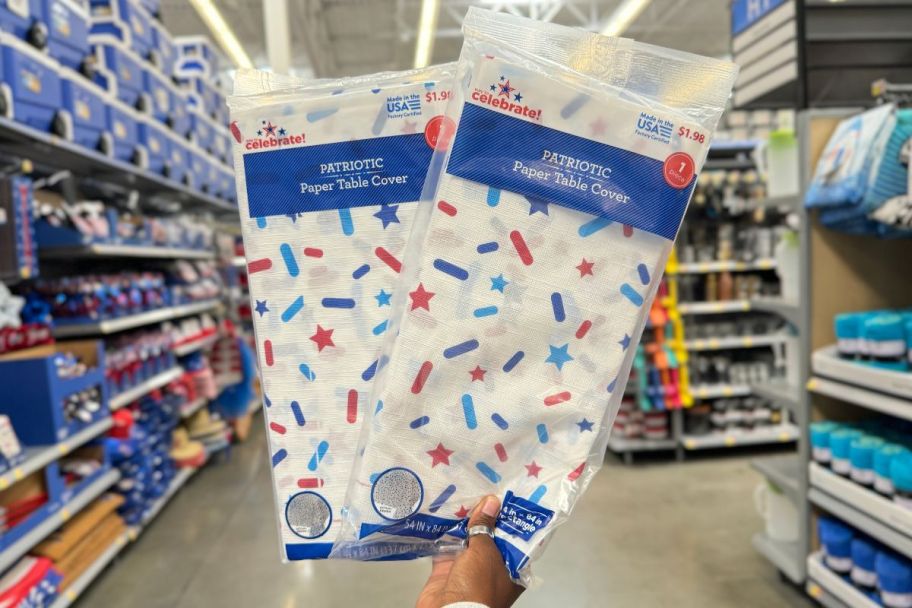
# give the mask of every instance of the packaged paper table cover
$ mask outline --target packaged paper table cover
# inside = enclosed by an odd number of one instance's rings
[[[278,522],[284,557],[290,560],[327,557],[341,523],[339,515],[369,394],[369,388],[389,312],[393,284],[431,158],[452,77],[452,65],[413,72],[388,73],[347,80],[303,83],[286,77],[253,71],[240,72],[231,104],[238,194],[266,415]]]
[[[362,452],[346,502],[346,521],[333,553],[349,557],[418,556],[458,547],[469,510],[487,493],[498,494],[503,503],[495,539],[514,578],[526,582],[526,565],[556,524],[563,522],[600,464],[645,319],[716,124],[728,98],[736,70],[733,64],[472,8],[464,21],[465,38],[447,117],[458,125],[445,159],[445,171],[418,211],[395,297],[394,326],[388,334],[372,396],[372,419],[363,426]]]

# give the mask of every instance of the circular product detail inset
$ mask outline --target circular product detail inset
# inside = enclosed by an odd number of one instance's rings
[[[443,115],[439,115],[432,118],[427,122],[424,133],[426,142],[428,146],[435,150],[442,151],[448,149],[456,129],[455,122],[451,119]]]
[[[395,467],[387,470],[378,475],[372,486],[371,493],[371,500],[374,509],[382,518],[395,521],[403,519],[417,512],[423,501],[423,486],[417,475],[411,470],[400,467]]]
[[[695,172],[695,164],[692,158],[689,154],[682,152],[676,152],[667,157],[664,164],[663,171],[664,178],[667,184],[672,187],[678,189],[682,189],[690,184]]]
[[[288,502],[285,510],[286,520],[289,527],[296,535],[306,539],[318,538],[327,532],[332,522],[332,514],[330,506],[324,497],[314,492],[306,491],[294,495]]]

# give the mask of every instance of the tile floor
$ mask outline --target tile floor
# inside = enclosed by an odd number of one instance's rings
[[[626,468],[610,458],[567,523],[556,535],[535,570],[544,579],[540,588],[524,593],[517,608],[590,607],[621,608],[712,607],[758,608],[813,605],[801,592],[781,582],[776,571],[751,548],[750,536],[762,526],[752,506],[752,491],[760,476],[749,468],[747,457],[730,455],[677,463],[658,461]],[[250,441],[234,448],[229,462],[216,462],[195,476],[135,543],[96,582],[78,603],[81,608],[354,608],[362,606],[398,608],[411,606],[430,568],[424,561],[376,564],[322,561],[283,566],[278,562],[268,467],[261,418]]]

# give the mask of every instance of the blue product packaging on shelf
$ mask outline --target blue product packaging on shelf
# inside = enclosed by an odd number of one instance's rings
[[[170,126],[171,118],[175,102],[175,88],[170,79],[153,66],[149,64],[143,64],[142,71],[143,89],[148,99],[149,105],[148,112],[157,120]]]
[[[186,181],[189,188],[196,190],[201,190],[208,172],[208,167],[207,154],[202,150],[194,146],[190,146],[189,151],[189,168]]]
[[[234,171],[226,166],[220,166],[219,169],[218,196],[224,200],[237,203],[235,178]]]
[[[873,366],[896,371],[907,371],[908,367],[905,327],[905,321],[901,315],[890,313],[879,313],[868,316],[864,321],[862,327],[862,338],[866,347],[867,363]]]
[[[896,124],[883,152],[877,160],[872,173],[874,177],[864,198],[864,206],[871,214],[871,218],[890,226],[905,229],[912,229],[912,215],[910,211],[911,204],[909,194],[909,149],[912,138],[912,108],[901,108],[897,110]]]
[[[401,264],[400,278],[381,353],[373,362],[370,404],[342,513],[342,530],[332,555],[346,558],[365,550],[411,545],[403,551],[439,553],[460,548],[468,511],[486,495],[497,494],[502,504],[494,539],[512,580],[527,586],[549,536],[566,521],[601,465],[639,341],[679,227],[737,73],[735,64],[471,7],[463,22],[464,41],[452,94],[439,132],[428,137],[435,145],[429,173]],[[298,204],[319,210],[331,202],[356,209],[360,199],[349,185],[374,179],[357,173],[359,161],[381,156],[368,147],[345,158],[325,150],[323,174],[291,181],[280,171],[251,180],[251,154],[243,158],[248,198],[263,187],[293,212]],[[423,537],[430,517],[461,522],[433,541]],[[412,99],[387,98],[387,116],[410,112]],[[310,359],[311,371],[320,378],[320,360]],[[319,153],[317,145],[287,151]],[[336,170],[353,179],[330,179]],[[590,276],[578,268],[603,268]],[[303,167],[288,156],[288,166]]]
[[[169,122],[172,131],[182,138],[187,139],[191,132],[192,126],[192,122],[187,102],[186,92],[176,86],[173,90],[173,102],[171,114],[169,118]]]
[[[853,583],[858,586],[869,590],[877,589],[877,575],[875,565],[876,557],[879,550],[877,544],[870,539],[862,536],[854,537],[851,544],[851,557],[853,565],[850,576]]]
[[[907,450],[903,446],[896,444],[889,443],[883,445],[878,448],[874,455],[873,465],[875,476],[874,487],[876,491],[887,496],[892,496],[895,492],[890,473],[890,468],[893,458]]]
[[[0,43],[2,47],[4,80],[3,85],[4,93],[10,97],[10,111],[14,120],[43,132],[57,132],[62,135],[63,125],[56,121],[61,104],[61,88],[58,63],[48,56],[18,39],[6,34],[0,34]]]
[[[220,181],[220,168],[221,164],[218,159],[207,155],[205,158],[206,171],[202,180],[201,190],[206,193],[212,195],[217,195],[219,191]]]
[[[61,78],[63,107],[67,114],[71,132],[71,140],[88,149],[109,151],[113,150],[113,141],[108,130],[108,106],[111,101],[109,94],[100,87],[79,73],[62,67],[60,73]]]
[[[191,160],[192,154],[189,143],[185,140],[173,134],[169,134],[167,141],[168,148],[167,177],[172,180],[180,184],[185,185],[190,184]]]
[[[207,151],[212,150],[215,134],[215,129],[213,124],[201,109],[190,108],[189,113],[191,140],[201,149]]]
[[[841,428],[839,424],[831,421],[819,421],[810,424],[810,441],[812,449],[812,456],[815,461],[824,464],[828,464],[831,460],[830,436],[835,431]]]
[[[875,452],[884,444],[883,440],[877,437],[869,436],[863,436],[851,442],[849,451],[850,469],[850,476],[853,481],[862,485],[869,486],[873,485],[875,477],[875,473],[873,468]]]
[[[141,5],[133,0],[91,0],[91,35],[110,35],[116,37],[124,43],[142,59],[147,59],[153,48],[152,18]]]
[[[152,32],[154,47],[152,55],[153,62],[164,74],[170,78],[174,77],[174,70],[177,53],[173,38],[163,24],[159,21],[153,20],[152,25]]]
[[[837,520],[821,516],[818,520],[818,532],[821,544],[825,550],[825,561],[827,566],[838,573],[847,574],[852,570],[852,560],[851,545],[853,538],[853,530],[841,522]]]
[[[144,166],[147,162],[144,152],[140,152],[139,139],[139,116],[136,111],[112,98],[107,107],[107,130],[110,132],[113,144],[111,153],[115,159]]]
[[[146,155],[146,162],[145,167],[153,173],[164,175],[169,156],[169,133],[166,127],[150,116],[140,115],[138,126],[139,143],[144,148]]]
[[[0,551],[4,550],[13,546],[64,506],[63,494],[65,489],[57,461],[50,463],[45,467],[20,480],[19,484],[27,484],[27,489],[20,485],[20,491],[24,490],[27,495],[46,494],[46,502],[32,511],[19,523],[5,530],[0,537]]]
[[[89,40],[89,14],[85,5],[77,0],[42,0],[48,32],[48,53],[62,65],[78,71],[85,67],[85,63],[91,52]]]
[[[174,39],[177,55],[175,67],[175,75],[180,78],[199,77],[207,78],[213,76],[221,70],[221,57],[212,42],[206,36],[183,36]]]
[[[224,106],[225,101],[221,93],[211,84],[205,79],[198,77],[191,77],[187,78],[180,78],[178,81],[180,85],[188,94],[188,101],[191,108],[200,112],[206,116],[210,120],[214,119],[220,107]]]
[[[0,221],[0,280],[17,280],[37,277],[39,273],[38,254],[38,247],[33,220],[33,198],[32,181],[28,177],[16,175],[0,179],[0,213],[6,221]]]
[[[213,140],[210,151],[213,156],[221,162],[225,162],[225,160],[231,153],[231,135],[227,128],[219,125],[214,125]]]
[[[912,605],[912,562],[907,558],[885,549],[878,552],[875,561],[875,569],[880,590],[882,604],[888,608],[902,608]]]
[[[10,34],[37,47],[42,47],[46,44],[47,32],[47,25],[45,21],[45,12],[43,4],[44,0],[16,0],[0,2],[0,30]]]
[[[141,97],[144,93],[142,70],[142,61],[124,45],[122,41],[110,36],[93,36],[89,39],[93,45],[96,59],[96,68],[94,78],[96,83],[115,95],[117,99],[133,108],[138,107]]]
[[[844,428],[833,431],[830,435],[831,465],[834,472],[843,475],[848,476],[851,470],[850,453],[851,443],[863,435],[862,431],[850,428]]]

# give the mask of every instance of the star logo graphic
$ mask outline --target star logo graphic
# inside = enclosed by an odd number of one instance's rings
[[[257,130],[257,136],[260,136],[261,137],[263,133],[262,130]]]
[[[489,86],[491,91],[496,91],[497,89],[497,85],[493,84]]]
[[[412,301],[410,310],[414,310],[418,308],[423,308],[429,311],[429,301],[435,294],[434,292],[430,292],[425,290],[423,283],[419,283],[419,286],[413,291],[408,293]]]
[[[274,136],[276,132],[277,127],[271,123],[271,121],[267,123],[263,129],[263,131],[266,135],[270,136]]]
[[[496,290],[503,294],[505,287],[510,283],[503,277],[502,273],[496,277],[490,277],[491,283],[492,283],[491,290]]]
[[[525,196],[530,205],[529,215],[532,215],[536,213],[541,213],[545,215],[549,215],[548,204],[545,200],[534,197]]]
[[[585,431],[593,432],[593,422],[589,421],[584,417],[582,420],[576,423],[580,428],[581,433]]]
[[[439,464],[450,465],[449,458],[454,452],[445,448],[440,442],[435,449],[425,452],[432,457],[432,468]]]
[[[594,276],[593,270],[594,262],[590,262],[583,258],[580,264],[575,267],[579,270],[581,278],[587,275]]]
[[[390,293],[386,293],[382,288],[380,293],[374,296],[378,303],[378,307],[387,306],[391,305],[390,301],[392,294]]]
[[[284,128],[280,128],[278,132],[279,136],[284,136],[288,133],[287,132]]]
[[[401,223],[397,215],[398,205],[392,205],[382,204],[380,210],[373,215],[382,221],[383,230],[387,228],[390,223]]]
[[[603,119],[599,117],[589,125],[591,131],[593,135],[598,136],[603,135],[607,129],[607,125]]]
[[[537,478],[542,468],[533,460],[530,464],[524,465],[527,470],[527,477],[533,477]]]
[[[624,336],[618,343],[622,346],[622,350],[627,350],[629,347],[631,343],[631,338],[626,332]]]
[[[550,353],[545,362],[552,363],[557,367],[558,370],[562,370],[563,365],[568,362],[575,359],[568,353],[569,343],[567,343],[560,347],[556,347],[552,345],[549,345]]]
[[[260,301],[256,299],[256,304],[255,309],[261,319],[265,313],[269,311],[267,304],[267,300]]]
[[[475,369],[469,371],[472,378],[472,382],[477,381],[484,381],[484,376],[487,370],[481,368],[477,364]]]
[[[514,96],[514,100],[517,102],[521,102],[522,98],[522,96],[521,94],[517,92]]]
[[[510,82],[511,81],[507,80],[499,85],[499,89],[498,94],[499,97],[505,97],[509,100],[510,97],[515,88],[511,86]]]
[[[309,338],[311,340],[315,342],[318,348],[318,352],[321,352],[326,346],[335,346],[332,337],[333,329],[324,329],[318,324],[316,329],[316,333]]]
[[[464,505],[460,505],[460,508],[454,513],[455,517],[459,518],[460,519],[464,518],[468,516],[469,511]]]

